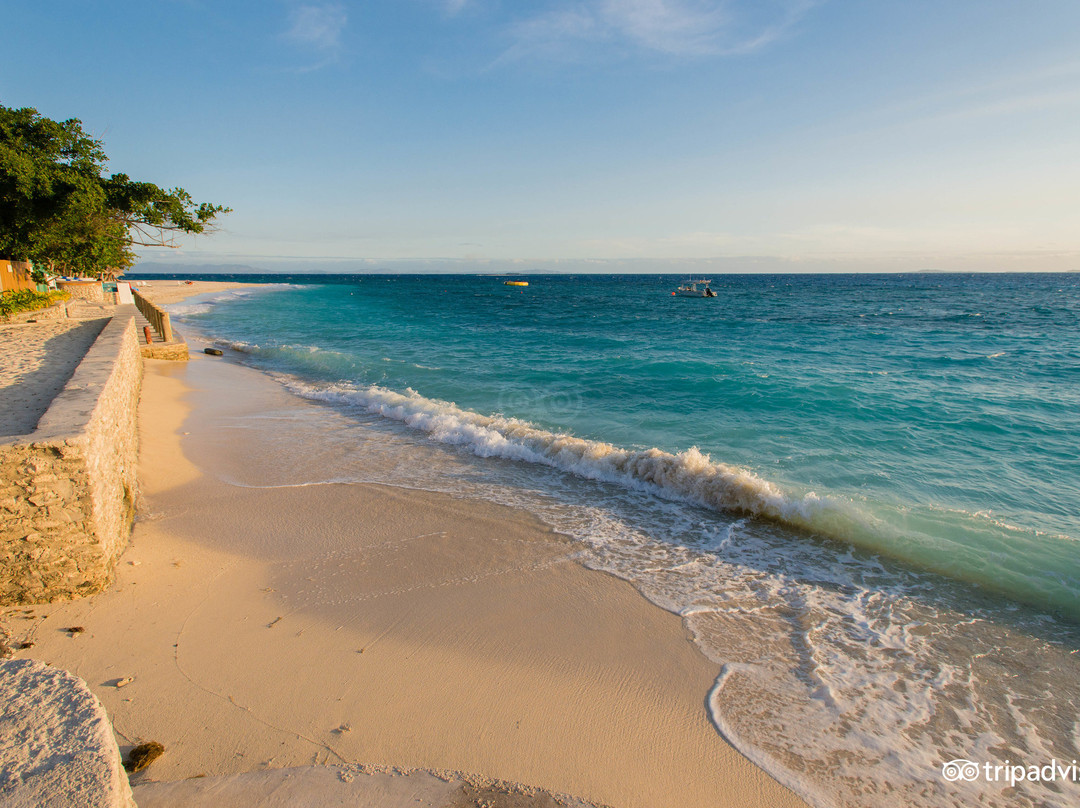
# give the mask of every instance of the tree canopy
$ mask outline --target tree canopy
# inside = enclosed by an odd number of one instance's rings
[[[107,159],[102,142],[84,132],[80,120],[52,121],[31,108],[15,109],[0,106],[0,257],[44,263],[69,273],[99,275],[118,273],[135,261],[133,246],[175,246],[178,235],[213,232],[217,216],[229,212],[229,207],[207,203],[196,203],[182,187],[165,190],[152,183],[135,181],[121,173],[104,176]]]

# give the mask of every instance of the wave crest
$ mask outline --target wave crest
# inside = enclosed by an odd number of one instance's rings
[[[543,464],[588,479],[599,480],[702,506],[775,520],[795,527],[855,539],[866,519],[851,507],[811,492],[798,497],[745,469],[717,462],[694,446],[675,454],[656,448],[635,450],[545,430],[523,420],[465,410],[452,403],[427,398],[410,389],[404,394],[376,386],[357,388],[342,385],[320,388],[289,379],[285,382],[293,391],[309,399],[358,408],[409,425],[441,443],[462,446],[479,456]]]

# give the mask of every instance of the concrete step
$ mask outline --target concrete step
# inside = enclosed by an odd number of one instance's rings
[[[187,360],[189,355],[186,342],[181,334],[173,326],[172,331],[172,342],[166,342],[162,336],[139,310],[137,306],[134,305],[135,323],[141,355],[145,358],[176,360]],[[146,337],[148,327],[151,341],[147,344]]]
[[[150,331],[153,342],[158,343],[164,342],[161,335],[157,332],[141,312],[140,313],[136,307],[135,311],[136,323],[136,329],[139,335],[140,343],[145,343],[144,333],[144,327],[150,326]]]

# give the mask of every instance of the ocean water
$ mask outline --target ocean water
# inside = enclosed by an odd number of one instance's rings
[[[282,485],[344,480],[377,481],[487,498],[526,508],[579,542],[581,562],[626,578],[655,603],[682,615],[702,651],[723,668],[707,704],[718,733],[815,805],[1075,805],[1080,788],[1071,778],[1007,783],[999,771],[950,782],[941,770],[949,761],[1032,766],[1080,759],[1080,275],[716,276],[717,299],[674,298],[675,276],[531,276],[527,288],[505,286],[503,276],[268,276],[274,287],[209,296],[171,307],[186,334],[229,349],[234,358],[270,373],[297,395],[323,403],[339,425],[318,462],[293,462],[279,472]],[[281,424],[277,441],[299,445],[298,425]]]

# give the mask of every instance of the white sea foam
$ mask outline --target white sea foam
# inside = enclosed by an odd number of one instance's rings
[[[255,286],[249,289],[230,289],[213,292],[205,292],[179,302],[164,305],[163,308],[171,314],[178,317],[186,317],[209,313],[220,303],[232,301],[249,296],[257,292],[276,291],[293,288],[291,285],[278,283]]]
[[[810,492],[798,497],[744,469],[716,462],[695,447],[676,454],[653,448],[642,450],[625,449],[607,443],[546,431],[519,419],[476,413],[447,402],[430,399],[410,390],[406,395],[377,386],[359,387],[344,385],[321,387],[286,378],[286,385],[305,398],[354,407],[398,421],[423,432],[440,443],[463,446],[479,457],[494,457],[546,465],[587,479],[602,480],[657,495],[724,511],[732,511],[778,521],[795,527],[853,539],[862,533],[867,519],[849,505]]]
[[[879,560],[809,542],[796,542],[753,521],[692,525],[693,515],[655,509],[647,518],[647,535],[610,511],[575,529],[561,513],[548,516],[595,548],[593,565],[633,581],[649,599],[683,617],[700,648],[723,669],[706,703],[717,730],[756,763],[816,806],[1025,806],[1070,804],[1035,784],[1026,784],[1022,794],[1004,795],[993,784],[945,783],[939,775],[942,762],[957,757],[999,762],[1000,750],[1009,749],[1014,760],[1074,756],[1076,743],[1039,713],[1056,714],[1075,697],[1075,660],[1061,647],[1053,647],[1020,625],[999,624],[996,611],[964,614],[933,579],[888,568]],[[695,532],[705,540],[698,551],[685,543]],[[1002,716],[999,705],[1016,704],[1012,715]],[[927,602],[919,593],[935,593]],[[1019,673],[1002,678],[1002,670]]]
[[[162,307],[172,315],[182,317],[207,313],[213,310],[218,301],[216,300],[197,300],[193,302],[185,302],[170,304]]]

